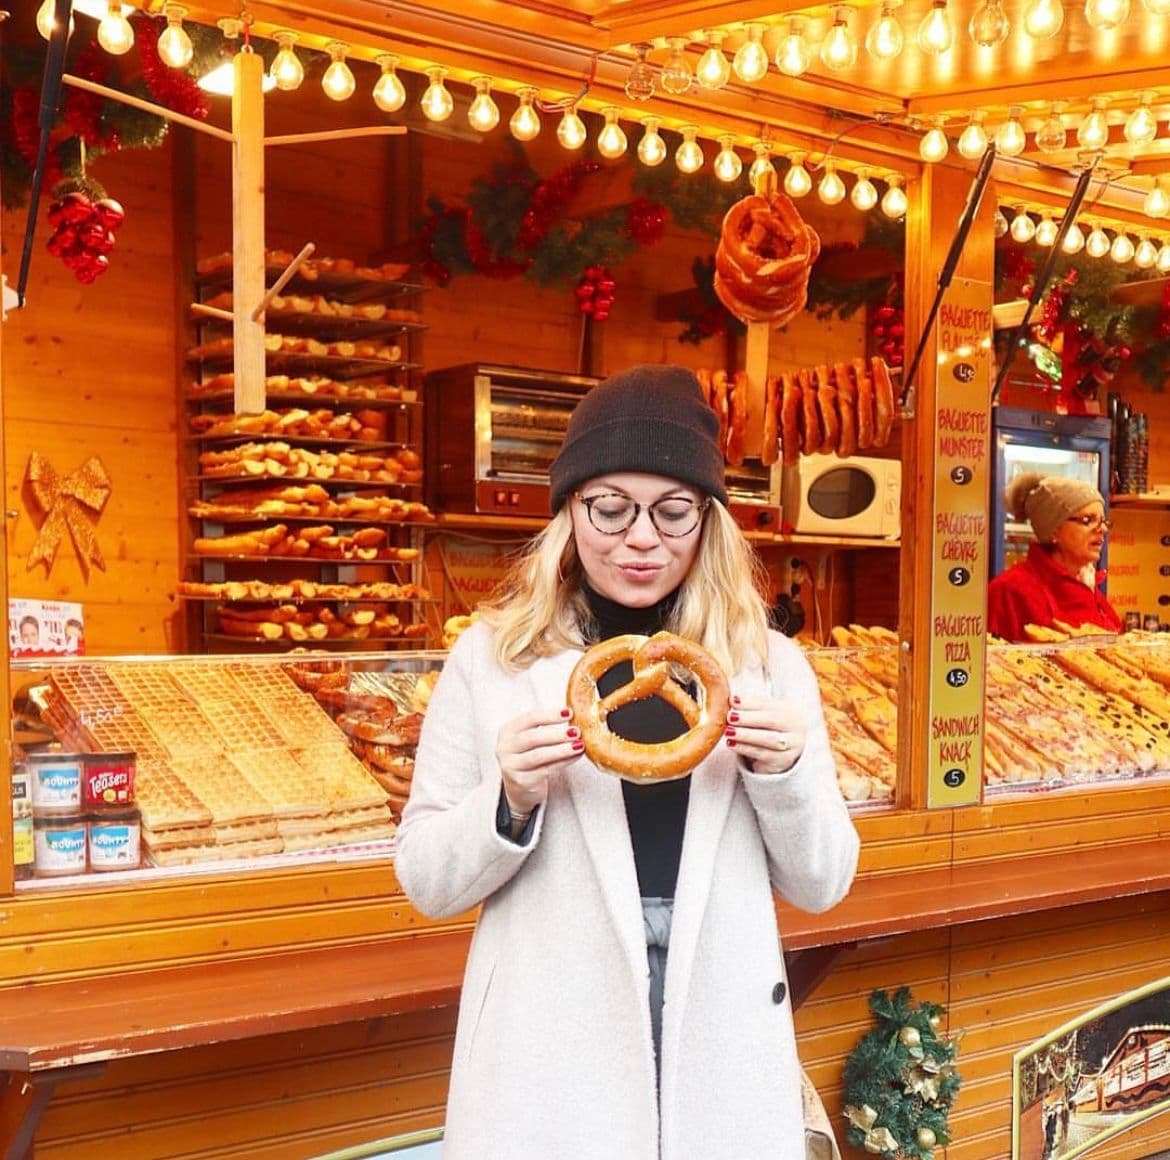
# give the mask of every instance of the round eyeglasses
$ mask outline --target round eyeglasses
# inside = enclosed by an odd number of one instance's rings
[[[1089,515],[1067,517],[1066,522],[1073,523],[1091,531],[1101,530],[1107,533],[1112,529],[1112,521],[1106,518]]]
[[[642,505],[619,493],[603,493],[587,496],[575,492],[576,497],[585,508],[591,525],[600,532],[607,535],[621,534],[631,528],[643,510],[647,512],[656,531],[665,538],[685,537],[696,529],[710,503],[710,498],[698,501],[685,497],[666,497],[648,505]]]

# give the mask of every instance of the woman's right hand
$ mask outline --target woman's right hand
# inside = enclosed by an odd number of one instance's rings
[[[517,717],[502,726],[498,735],[496,754],[510,811],[515,815],[528,815],[547,798],[549,777],[555,769],[579,756],[584,748],[579,729],[571,723],[569,708],[554,710],[536,710]]]

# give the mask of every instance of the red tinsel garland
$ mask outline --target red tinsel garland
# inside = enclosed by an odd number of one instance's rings
[[[158,53],[158,38],[166,26],[166,20],[137,16],[132,22],[135,29],[143,80],[153,99],[160,105],[194,119],[205,120],[209,114],[210,108],[203,91],[186,71],[172,68],[162,61]]]
[[[528,207],[523,216],[517,238],[517,243],[522,249],[533,250],[547,237],[557,216],[562,213],[567,202],[576,194],[585,178],[602,169],[600,162],[589,160],[579,160],[562,169],[549,178],[537,183]]]

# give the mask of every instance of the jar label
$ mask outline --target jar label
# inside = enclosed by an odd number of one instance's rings
[[[90,864],[92,869],[121,869],[138,867],[140,860],[140,830],[137,822],[91,822],[89,837]]]
[[[13,825],[13,846],[14,862],[15,866],[31,865],[35,859],[34,827],[31,814],[16,818]]]
[[[35,864],[37,873],[43,875],[63,874],[84,872],[86,864],[86,826],[82,823],[75,826],[52,828],[38,827],[35,832]]]
[[[35,809],[77,809],[81,800],[81,764],[75,761],[56,764],[38,764],[32,768],[32,800]]]
[[[133,756],[96,754],[86,756],[84,774],[84,802],[86,806],[124,806],[134,802],[134,782],[135,762]]]

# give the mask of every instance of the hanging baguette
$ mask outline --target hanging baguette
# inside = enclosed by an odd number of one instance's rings
[[[874,446],[875,433],[874,388],[865,359],[857,357],[850,362],[847,369],[857,390],[857,445],[859,450],[864,450]]]
[[[765,384],[762,437],[760,453],[760,461],[763,466],[771,466],[776,462],[779,454],[779,433],[780,389],[777,376],[767,375]]]
[[[840,438],[836,453],[842,458],[849,458],[857,453],[857,391],[845,364],[839,363],[834,366],[840,422]]]
[[[796,373],[801,395],[802,451],[806,454],[813,454],[819,452],[823,437],[819,416],[816,390],[810,373],[804,369],[800,369]]]
[[[793,466],[798,462],[801,449],[799,419],[801,408],[801,393],[799,384],[794,375],[788,372],[783,372],[780,377],[780,419],[781,441],[780,447],[782,463],[786,466]]]
[[[840,437],[840,423],[838,407],[838,393],[832,375],[827,366],[819,365],[812,371],[812,380],[817,401],[822,430],[822,438],[819,451],[826,454],[833,453],[837,450]]]

